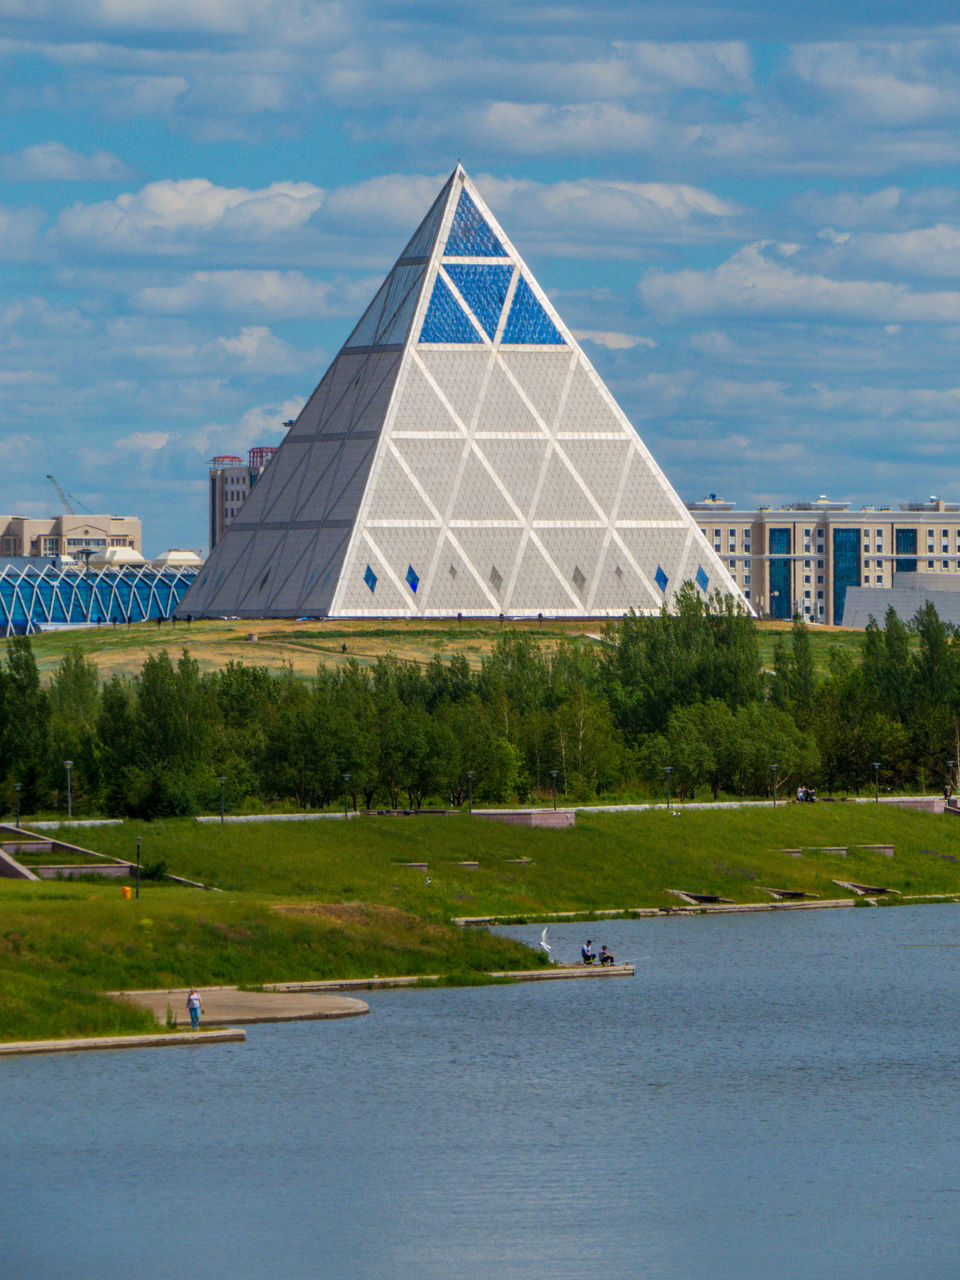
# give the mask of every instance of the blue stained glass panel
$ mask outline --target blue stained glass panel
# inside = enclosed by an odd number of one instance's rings
[[[516,288],[510,312],[501,340],[504,344],[526,344],[549,345],[563,344],[563,338],[535,296],[525,279],[521,276]]]
[[[373,594],[377,581],[377,576],[368,564],[365,571],[363,580]]]
[[[419,583],[419,578],[412,566],[409,566],[406,574],[406,581],[414,593],[416,593]]]
[[[668,577],[662,567],[658,566],[655,577],[655,581],[657,586],[661,592],[665,592],[668,582]]]
[[[476,206],[466,191],[462,189],[445,250],[446,256],[471,256],[502,257],[506,256],[505,251]]]
[[[436,280],[428,309],[420,335],[419,342],[458,343],[480,343],[482,339],[442,279],[438,276]]]
[[[483,266],[449,265],[445,269],[468,305],[490,338],[494,337],[506,297],[513,270],[512,266]]]
[[[706,592],[709,585],[709,578],[701,565],[698,569],[696,576],[696,583],[702,592]]]

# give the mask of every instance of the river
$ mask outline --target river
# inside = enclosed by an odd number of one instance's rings
[[[6,1280],[221,1280],[558,1278],[594,1273],[603,1280],[894,1280],[956,1277],[960,1203],[957,1010],[960,1004],[960,907],[928,907],[662,919],[550,928],[555,957],[573,960],[586,933],[636,964],[636,978],[462,989],[371,992],[369,1018],[252,1026],[246,1044],[3,1060],[5,1093],[0,1150],[0,1272]],[[506,931],[532,942],[540,935],[533,926]]]

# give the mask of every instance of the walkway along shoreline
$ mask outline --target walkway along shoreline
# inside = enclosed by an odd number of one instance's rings
[[[233,1022],[250,1024],[267,1022],[315,1020],[363,1016],[369,1013],[369,1006],[362,1000],[339,994],[346,991],[410,987],[443,981],[443,974],[313,981],[267,984],[257,991],[245,991],[233,986],[199,988],[207,1019],[227,1018]],[[0,1056],[96,1050],[173,1047],[244,1041],[247,1034],[237,1026],[197,1031],[174,1031],[146,1034],[0,1043]],[[559,965],[539,970],[490,972],[487,977],[519,982],[565,979],[606,978],[634,976],[633,965],[622,964],[609,966]],[[171,1012],[179,1024],[188,1022],[185,1004],[188,988],[106,992],[114,998],[128,1000],[150,1010],[161,1024]]]

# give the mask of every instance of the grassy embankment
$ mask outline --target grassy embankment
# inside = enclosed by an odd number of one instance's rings
[[[262,666],[276,672],[289,665],[298,675],[313,676],[320,665],[334,667],[353,659],[366,666],[387,655],[424,664],[438,654],[444,659],[461,652],[475,671],[501,637],[514,629],[534,635],[547,652],[562,640],[594,646],[604,627],[602,620],[505,620],[502,628],[497,621],[468,620],[464,622],[417,620],[302,622],[290,620],[209,620],[158,626],[154,623],[53,632],[32,636],[32,645],[43,680],[49,679],[66,650],[76,647],[94,664],[104,679],[116,673],[136,675],[149,655],[164,648],[176,655],[186,646],[203,670],[219,670],[229,661]],[[812,628],[810,636],[815,667],[820,674],[826,673],[830,647],[841,647],[857,658],[862,633],[836,628]],[[787,623],[757,623],[762,665],[771,670],[776,640],[791,630]]]
[[[378,974],[441,973],[458,980],[494,969],[537,966],[543,959],[527,949],[479,930],[461,930],[447,922],[455,915],[537,919],[549,913],[678,906],[668,888],[721,895],[737,902],[770,902],[762,886],[801,890],[827,898],[850,896],[832,882],[834,878],[884,886],[908,896],[960,897],[960,821],[885,806],[826,804],[762,809],[579,815],[575,829],[530,831],[467,816],[210,826],[185,820],[63,832],[63,836],[129,858],[141,834],[144,862],[164,861],[170,871],[223,888],[216,894],[145,882],[140,901],[123,901],[117,883],[0,883],[0,1039],[149,1030],[150,1017],[96,995],[112,988],[247,983]],[[893,859],[853,845],[894,844]],[[847,858],[818,851],[820,846],[850,846]],[[407,862],[428,862],[427,873],[402,865]],[[805,850],[798,859],[779,852],[786,847]],[[457,865],[466,859],[480,862],[477,871]]]

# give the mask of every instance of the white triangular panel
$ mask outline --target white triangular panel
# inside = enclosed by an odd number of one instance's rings
[[[501,352],[500,358],[505,368],[512,373],[530,401],[539,418],[551,429],[555,423],[571,362],[571,352],[548,350],[532,352],[512,349]]]
[[[181,613],[256,616],[429,616],[557,613],[566,616],[619,615],[632,608],[648,613],[669,602],[685,580],[741,598],[733,581],[462,169],[458,166],[410,240],[182,603]]]
[[[454,498],[457,479],[463,466],[466,443],[463,438],[410,438],[398,436],[393,443],[398,454],[418,480],[428,498],[441,513],[447,510]]]
[[[537,416],[516,386],[508,373],[498,362],[491,369],[478,415],[475,420],[475,429],[479,434],[511,432],[530,433],[545,433],[548,428]]]
[[[478,511],[483,511],[483,520],[498,521],[517,521],[523,518],[504,491],[504,486],[494,478],[475,452],[471,451],[465,460],[462,473],[450,515],[451,523],[476,520]]]
[[[585,605],[595,585],[608,534],[606,528],[583,528],[573,529],[537,528],[536,535],[563,580]]]
[[[477,446],[499,477],[510,496],[522,512],[529,512],[539,481],[541,472],[550,444],[545,435],[529,439],[506,439],[483,437],[477,439]]]
[[[548,521],[565,523],[599,520],[603,518],[591,502],[590,498],[571,470],[554,450],[547,464],[546,475],[536,502],[534,513],[534,522]]]
[[[424,349],[418,352],[417,360],[433,378],[440,391],[459,419],[468,428],[475,414],[490,361],[488,357],[478,356],[473,351]]]
[[[391,450],[383,455],[380,461],[376,485],[367,516],[368,524],[385,520],[424,521],[436,521],[438,514],[436,508],[429,500],[416,479],[395,451]]]
[[[612,513],[616,510],[618,498],[621,493],[631,451],[631,443],[627,438],[605,441],[603,449],[597,449],[594,442],[571,438],[558,441],[558,450],[566,459],[569,465],[583,481],[604,512]]]
[[[572,583],[565,581],[534,538],[529,538],[526,544],[509,593],[508,608],[515,613],[530,615],[538,613],[559,614],[581,611]]]
[[[410,431],[418,433],[427,432],[458,433],[463,435],[465,428],[455,415],[449,402],[417,361],[411,360],[406,363],[402,393],[402,415],[395,420],[394,435]]]

